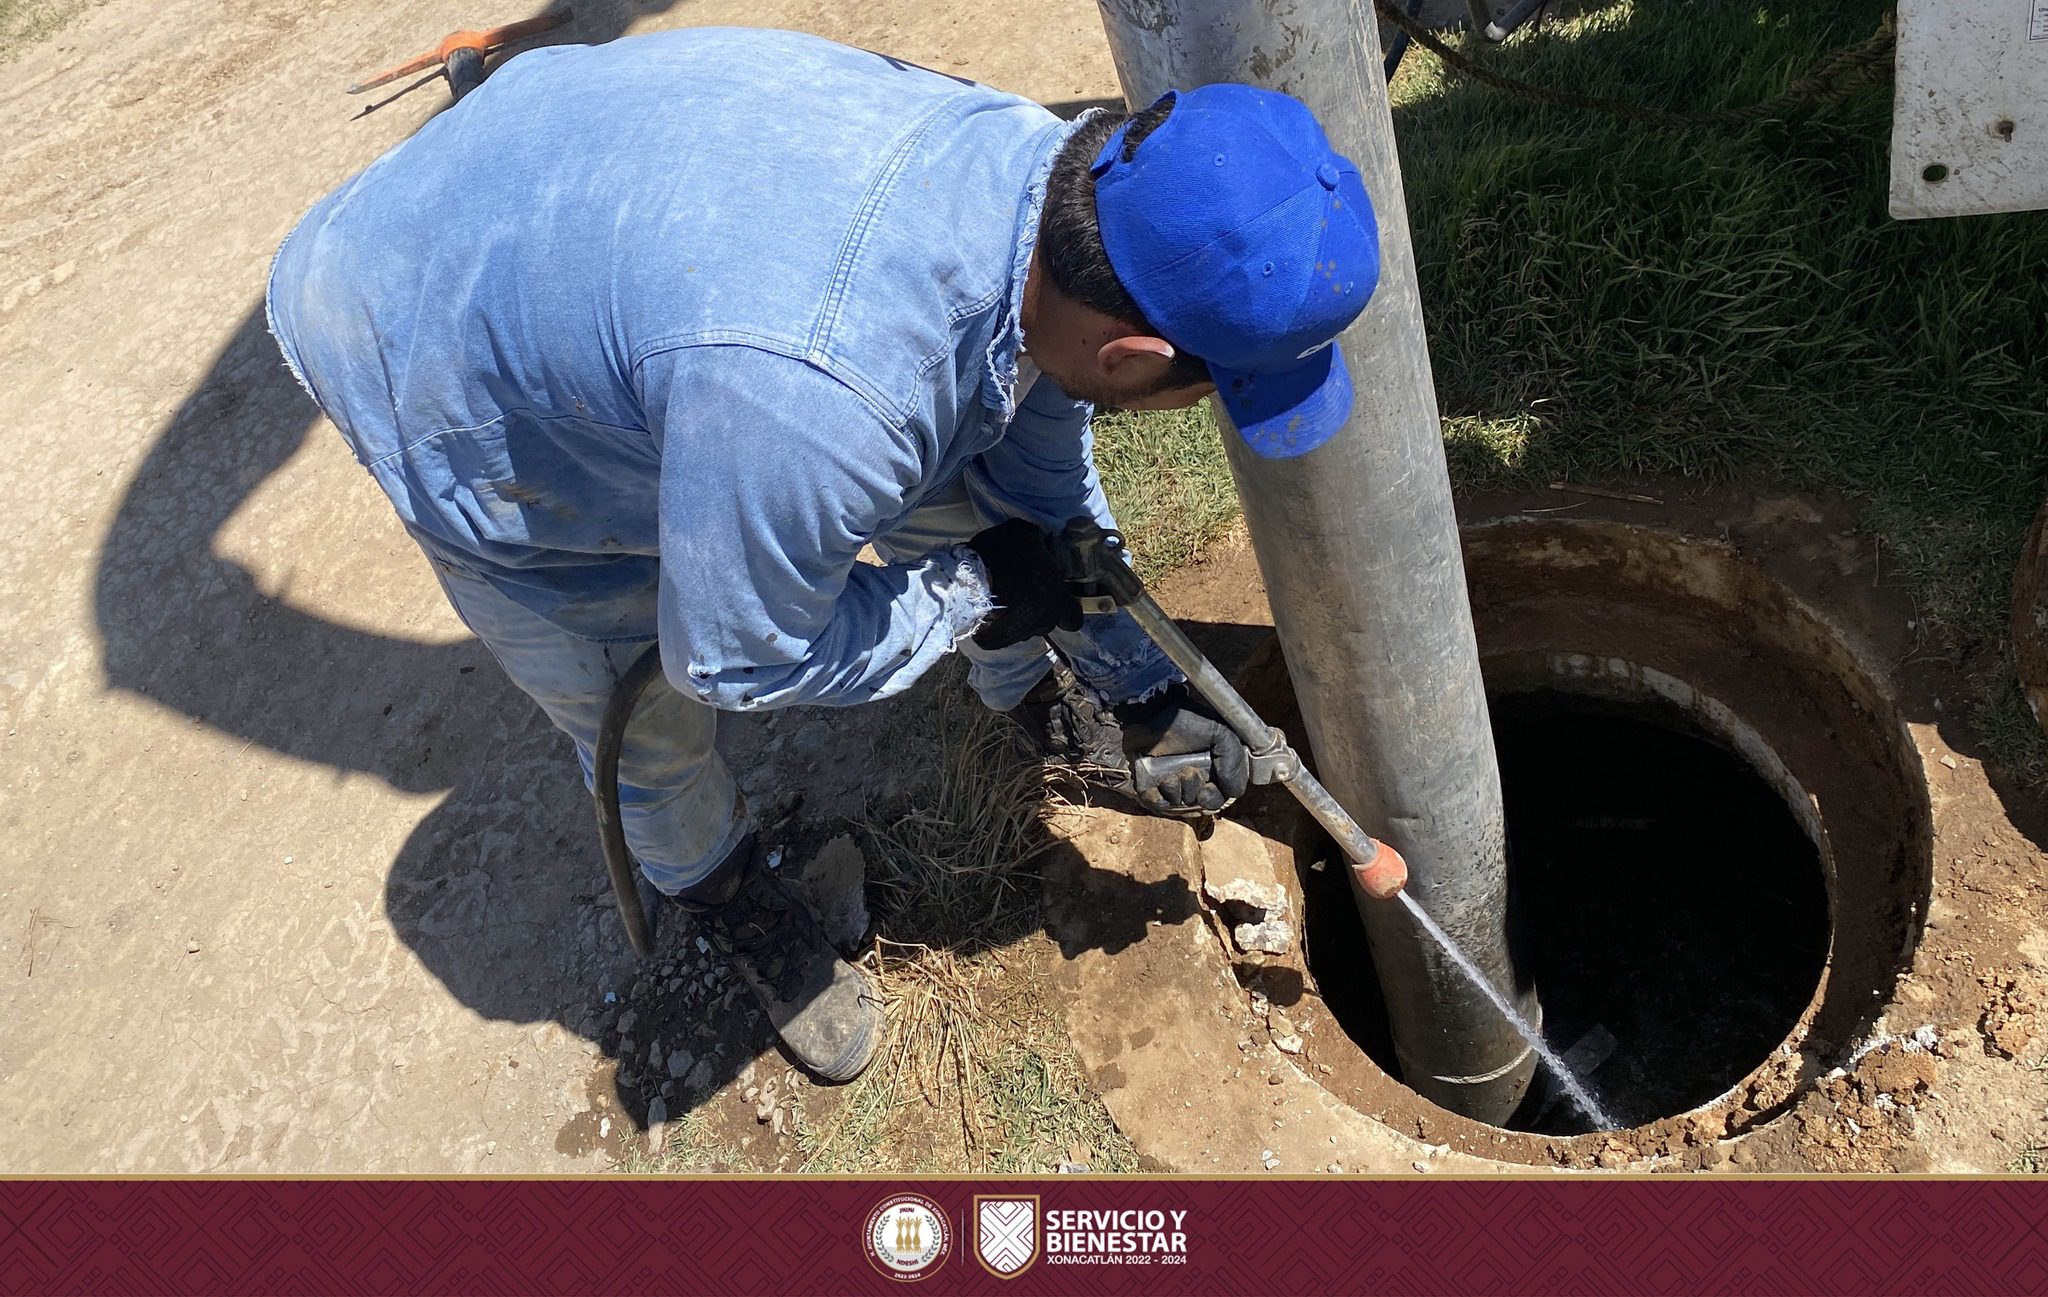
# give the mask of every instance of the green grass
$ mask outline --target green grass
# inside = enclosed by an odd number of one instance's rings
[[[697,1113],[686,1113],[669,1122],[661,1150],[652,1154],[641,1147],[628,1157],[620,1169],[630,1173],[669,1174],[698,1174],[743,1172],[750,1169],[745,1156],[716,1137],[707,1118]]]
[[[54,32],[67,21],[96,0],[0,0],[0,65],[16,57],[30,44]]]
[[[994,1149],[985,1169],[994,1174],[1041,1174],[1063,1162],[1080,1163],[1094,1173],[1120,1173],[1138,1170],[1136,1149],[1117,1127],[1081,1073],[1065,1041],[1063,1024],[1049,1016],[1028,1040],[1013,1044],[994,1058],[979,1087],[983,1109],[995,1134]]]
[[[1895,223],[1885,213],[1891,97],[1880,89],[1790,123],[1673,132],[1529,103],[1460,79],[1423,51],[1411,51],[1395,91],[1395,122],[1453,480],[1465,491],[1663,475],[1839,495],[1862,504],[1866,525],[1884,538],[1884,570],[1907,583],[1946,651],[2010,677],[2006,620],[2021,535],[2042,498],[2048,407],[2039,358],[2048,350],[2048,213]],[[1767,99],[1827,51],[1869,35],[1888,4],[1866,0],[1830,5],[1639,0],[1524,33],[1483,57],[1507,75],[1659,107],[1703,110]],[[1144,416],[1103,421],[1104,476],[1142,554],[1181,555],[1228,524],[1227,475],[1206,419]],[[1989,685],[1971,716],[1991,755],[2032,781],[2048,776],[2048,746],[2009,686]]]
[[[1208,543],[1227,530],[1239,514],[1238,502],[1214,418],[1207,402],[1191,409],[1139,415],[1122,412],[1108,413],[1096,421],[1096,458],[1106,491],[1114,504],[1120,529],[1126,534],[1139,575],[1147,581],[1188,562]]]

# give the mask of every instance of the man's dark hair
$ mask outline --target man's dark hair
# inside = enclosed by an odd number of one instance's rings
[[[1122,155],[1127,161],[1142,141],[1168,118],[1174,103],[1169,96],[1136,114],[1098,113],[1080,126],[1061,148],[1050,173],[1037,246],[1053,285],[1068,298],[1154,336],[1165,336],[1148,321],[1115,272],[1103,243],[1097,215],[1092,163],[1109,139],[1126,121],[1132,123],[1122,142]],[[1176,354],[1158,390],[1188,386],[1209,380],[1207,366],[1176,344]]]

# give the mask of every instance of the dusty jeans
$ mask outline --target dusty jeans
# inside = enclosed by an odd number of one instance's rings
[[[625,839],[650,882],[671,895],[703,879],[751,827],[732,776],[714,746],[717,710],[679,693],[659,674],[646,691],[626,731],[619,769],[621,812]],[[512,682],[539,703],[554,725],[572,739],[587,787],[591,784],[596,736],[613,686],[653,642],[648,637],[602,642],[572,635],[515,602],[476,575],[435,558],[432,565],[448,597],[465,624],[487,645]],[[886,561],[901,562],[958,543],[990,523],[959,488],[920,509],[875,546]],[[1053,658],[1044,640],[1034,640],[999,651],[982,650],[963,640],[960,650],[971,660],[970,683],[992,709],[1013,707],[1049,669]],[[1083,654],[1094,648],[1087,640],[1058,635]],[[645,593],[650,625],[657,592],[651,583]]]

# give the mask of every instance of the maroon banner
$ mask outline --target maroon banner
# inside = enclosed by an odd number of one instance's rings
[[[589,1292],[1026,1294],[1659,1293],[2048,1293],[2048,1186],[2028,1181],[1805,1180],[1618,1178],[1460,1180],[1035,1179],[982,1181],[585,1179],[536,1181],[15,1181],[0,1183],[0,1293],[524,1294]]]

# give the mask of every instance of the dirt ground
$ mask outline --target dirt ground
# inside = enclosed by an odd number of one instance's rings
[[[715,968],[675,936],[651,967],[626,956],[568,748],[463,632],[384,502],[284,371],[261,324],[260,289],[271,251],[308,204],[422,123],[446,96],[429,88],[359,121],[341,87],[457,28],[527,16],[456,5],[104,0],[6,65],[0,97],[15,128],[0,151],[0,482],[10,563],[0,573],[0,817],[0,1014],[1,1170],[9,1172],[548,1172],[602,1169],[634,1159],[649,1092],[748,1168],[792,1166],[800,1157],[784,1101],[803,1089]],[[2048,819],[2039,798],[1985,766],[1945,699],[1971,663],[1916,639],[1912,606],[1886,586],[1868,538],[1824,505],[1751,501],[1688,506],[1803,595],[1860,629],[1899,699],[1925,766],[1935,822],[1934,903],[1912,967],[1882,1008],[1884,1032],[1937,1028],[1939,1050],[1880,1049],[1838,1077],[1813,1077],[1787,1112],[1735,1145],[1707,1136],[1664,1164],[1783,1170],[2033,1170],[2048,1142],[2048,937],[2040,918]],[[1020,952],[1019,973],[1066,986],[1076,1045],[1148,1167],[1189,1170],[1474,1169],[1491,1150],[1424,1123],[1397,1130],[1360,1118],[1314,1063],[1275,1053],[1261,1006],[1230,979],[1214,936],[1178,881],[1200,855],[1169,826],[1127,822],[1146,843],[1136,918]],[[738,22],[807,28],[1070,108],[1117,93],[1094,7],[1085,0],[1027,0],[980,10],[883,0],[868,4],[584,3],[558,39],[594,41],[665,26]],[[904,737],[923,733],[950,675],[882,707],[730,718],[720,744],[801,863],[850,822],[905,795]],[[1258,585],[1241,550],[1225,548],[1163,592],[1229,658],[1258,640]],[[1202,1031],[1151,1033],[1133,1015],[1145,1003],[1209,1014]],[[1184,1100],[1190,1071],[1245,1081],[1240,1106]],[[1590,1162],[1625,1166],[1660,1150],[1618,1145]],[[813,789],[799,806],[783,795],[800,775]],[[1116,834],[1100,817],[1074,833]]]
[[[1272,1171],[1439,1171],[1538,1167],[1755,1172],[2034,1173],[2048,1163],[2048,840],[2048,799],[1989,764],[1953,706],[1978,658],[1926,640],[1909,595],[1885,579],[1877,543],[1842,506],[1774,493],[1648,482],[1617,485],[1658,498],[1655,506],[1549,492],[1461,501],[1466,523],[1555,517],[1628,523],[1731,548],[1816,612],[1895,708],[1911,778],[1926,789],[1929,832],[1900,861],[1926,894],[1907,898],[1924,923],[1908,948],[1855,986],[1874,981],[1838,1038],[1781,1051],[1723,1100],[1694,1113],[1608,1136],[1553,1138],[1505,1133],[1441,1113],[1394,1082],[1348,1039],[1314,975],[1316,957],[1246,958],[1204,925],[1184,925],[1188,950],[1173,960],[1153,941],[1112,944],[1083,958],[1068,991],[1073,1036],[1113,1115],[1140,1150],[1173,1170]],[[1255,658],[1270,617],[1254,557],[1237,535],[1160,584],[1160,598],[1227,663]],[[1131,843],[1082,842],[1091,878],[1125,870],[1165,880],[1135,899],[1104,889],[1064,914],[1047,889],[1055,933],[1130,930],[1139,914],[1158,924],[1158,894],[1180,895],[1204,876],[1200,850],[1174,863],[1175,845],[1133,826]],[[1893,822],[1897,806],[1857,804],[1815,784],[1837,851],[1851,850],[1861,828]],[[1272,805],[1253,798],[1237,816],[1267,834],[1279,874],[1317,893]],[[1835,961],[1849,948],[1840,925],[1868,923],[1875,900],[1835,898]],[[1210,1079],[1202,1116],[1177,1110],[1193,1053]],[[1844,764],[1861,760],[1842,737],[1813,735],[1823,765],[1834,743]],[[1374,1119],[1367,1139],[1327,1102]],[[1748,897],[1730,896],[1711,912],[1731,922]],[[1171,1051],[1154,1042],[1172,1030],[1187,1038]],[[1480,609],[1481,652],[1487,651],[1487,613]],[[1843,878],[1864,863],[1836,859]]]
[[[0,573],[0,968],[1,1169],[11,1172],[545,1172],[608,1166],[606,1116],[604,996],[633,986],[568,749],[464,633],[380,495],[286,374],[262,325],[260,291],[273,248],[312,201],[418,127],[446,98],[430,87],[360,120],[343,87],[456,29],[524,18],[540,5],[386,4],[104,0],[0,69],[0,100],[13,127],[0,151],[0,495],[9,561]],[[1117,93],[1097,15],[1088,0],[1027,0],[993,7],[581,0],[559,40],[594,41],[679,24],[786,25],[881,50],[1069,108]],[[733,719],[721,735],[746,788],[764,804],[815,766],[804,819],[827,826],[894,792],[888,738],[899,714],[929,702],[930,689],[892,707]],[[753,1056],[740,1028],[697,1081],[729,1081]]]

